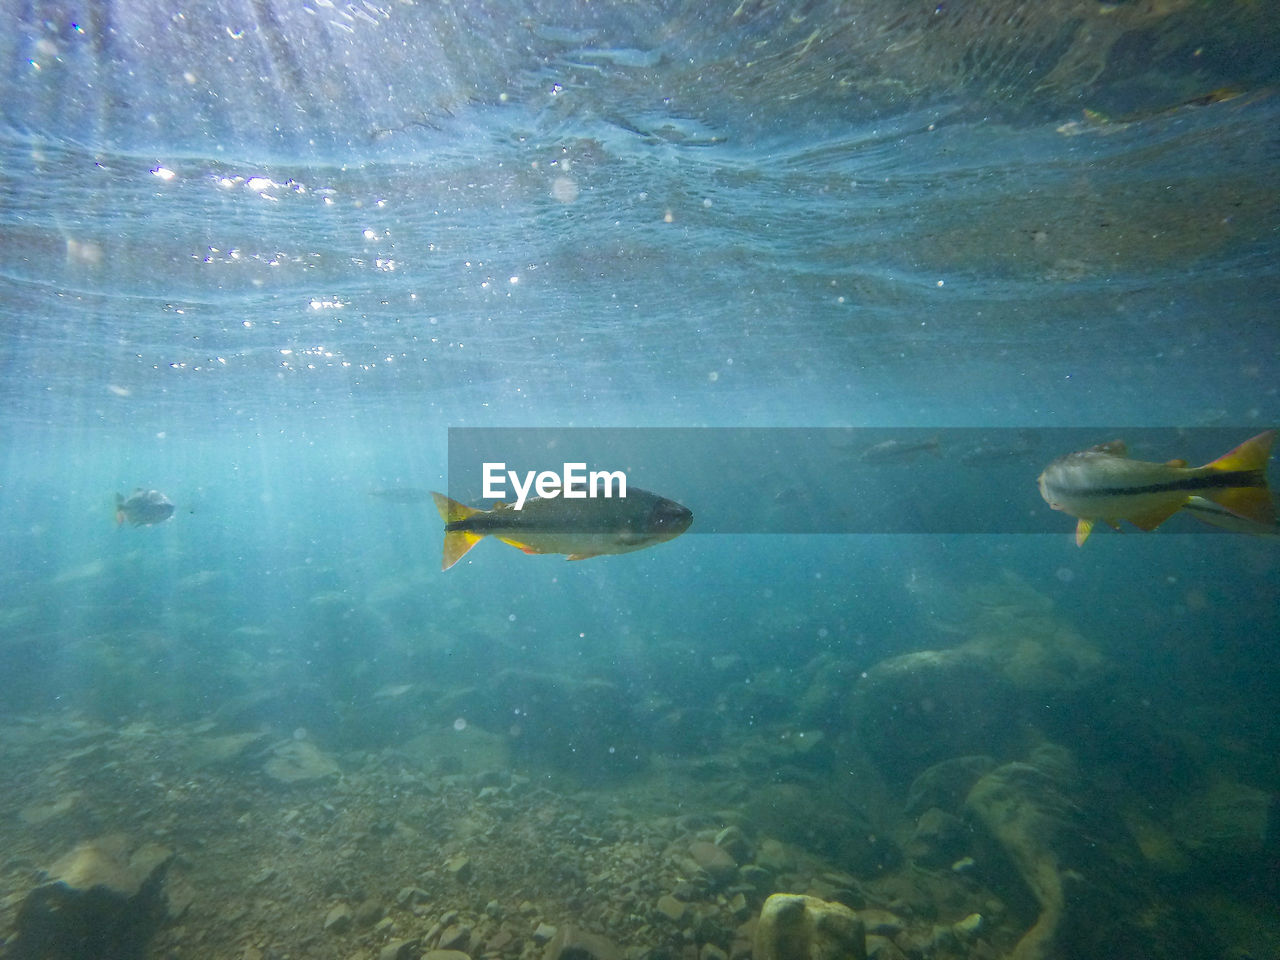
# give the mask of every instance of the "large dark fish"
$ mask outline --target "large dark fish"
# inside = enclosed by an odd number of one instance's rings
[[[618,554],[638,550],[679,536],[692,524],[692,512],[677,502],[631,486],[624,497],[569,499],[561,497],[528,499],[520,510],[502,503],[490,511],[469,507],[436,492],[432,495],[446,527],[441,568],[447,570],[485,536],[492,536],[529,554],[566,554],[571,561],[606,554]]]
[[[1193,496],[1212,501],[1236,516],[1266,526],[1276,522],[1265,473],[1275,429],[1257,435],[1207,465],[1191,469],[1183,459],[1159,463],[1129,459],[1125,445],[1119,440],[1060,457],[1048,465],[1038,479],[1041,495],[1050,506],[1077,518],[1076,543],[1082,545],[1099,519],[1116,528],[1119,520],[1128,520],[1143,530],[1152,531],[1189,502]]]
[[[135,526],[142,525],[153,525],[169,520],[174,512],[174,504],[163,494],[156,490],[146,490],[138,488],[127,498],[116,494],[116,519],[117,525],[123,524],[126,520]]]

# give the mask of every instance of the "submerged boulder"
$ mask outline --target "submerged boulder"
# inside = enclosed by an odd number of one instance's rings
[[[753,960],[863,960],[867,959],[865,927],[855,912],[845,905],[806,895],[775,893],[764,902],[756,927],[754,943]]]
[[[30,892],[20,907],[16,923],[16,936],[5,955],[12,960],[80,960],[89,956],[127,960],[144,957],[147,942],[167,913],[161,883],[174,854],[168,849],[152,843],[133,848],[122,835],[111,835],[81,844],[48,868],[48,881]]]
[[[1013,960],[1091,960],[1101,956],[1140,957],[1149,960],[1180,960],[1192,956],[1213,956],[1219,954],[1204,926],[1165,903],[1151,877],[1136,868],[1141,858],[1114,825],[1098,819],[1098,809],[1090,811],[1068,752],[1046,744],[1031,755],[1031,762],[1008,763],[991,771],[976,782],[966,800],[966,811],[994,837],[1039,906],[1039,915],[1008,956]]]
[[[1009,720],[1018,713],[1016,692],[993,660],[983,654],[963,648],[912,653],[884,660],[867,672],[854,689],[850,703],[851,720],[856,737],[887,779],[907,784],[924,769],[943,760],[972,754],[1001,754],[1010,751],[1020,735],[1019,725]]]

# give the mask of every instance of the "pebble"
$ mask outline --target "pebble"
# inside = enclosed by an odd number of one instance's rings
[[[378,955],[378,960],[408,960],[417,953],[419,943],[415,940],[393,940],[382,947]]]
[[[868,908],[857,911],[858,918],[863,921],[867,934],[892,938],[904,929],[903,921],[896,915],[889,911],[877,908]]]
[[[659,912],[675,923],[679,923],[684,917],[688,909],[687,905],[669,894],[665,894],[657,900],[656,907]]]
[[[737,870],[737,862],[726,850],[709,841],[695,841],[689,845],[689,853],[692,860],[715,881],[724,881],[732,878]]]
[[[455,923],[445,928],[440,935],[437,947],[441,950],[454,950],[461,951],[465,950],[469,943],[471,935],[471,927]]]
[[[324,923],[324,930],[331,933],[340,934],[344,933],[352,927],[353,917],[350,907],[344,903],[340,903],[331,908],[326,917]]]
[[[557,932],[557,928],[544,922],[540,922],[532,935],[536,944],[541,945],[545,944],[551,940]]]
[[[471,879],[473,871],[472,864],[468,856],[460,855],[449,860],[446,864],[446,870],[451,877],[456,881],[460,883],[466,883]]]
[[[977,913],[972,913],[961,920],[952,925],[952,929],[957,935],[963,939],[968,939],[976,936],[983,926],[983,918],[981,914]]]

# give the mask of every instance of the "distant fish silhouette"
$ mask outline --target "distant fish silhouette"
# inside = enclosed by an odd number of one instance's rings
[[[393,503],[410,504],[430,501],[432,492],[421,488],[409,487],[393,487],[372,490],[368,491],[368,496]]]
[[[169,520],[174,512],[174,504],[163,494],[156,490],[145,490],[139,487],[127,498],[119,494],[116,495],[116,525],[122,525],[126,520],[135,526],[142,525],[153,525]]]

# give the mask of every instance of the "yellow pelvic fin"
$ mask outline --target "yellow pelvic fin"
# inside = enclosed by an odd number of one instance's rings
[[[1265,471],[1271,448],[1277,431],[1272,428],[1246,441],[1216,460],[1206,465],[1207,469],[1218,471],[1254,472],[1258,475],[1256,481],[1237,487],[1201,491],[1203,496],[1219,504],[1234,514],[1262,524],[1275,524],[1275,509],[1267,486]]]
[[[543,553],[544,551],[522,542],[514,539],[499,536],[498,539],[502,542],[507,544],[520,550],[526,554],[535,555]]]
[[[442,556],[442,570],[447,570],[481,540],[484,535],[465,531],[445,531]],[[465,519],[483,511],[463,504],[439,493],[433,492],[432,497],[443,521],[447,524]]]
[[[1076,540],[1077,546],[1082,546],[1089,536],[1093,527],[1094,521],[1081,518],[1078,521],[1076,531]]]

